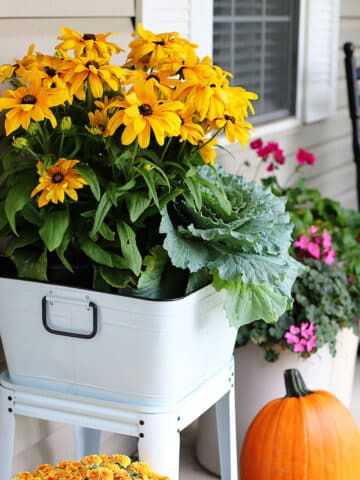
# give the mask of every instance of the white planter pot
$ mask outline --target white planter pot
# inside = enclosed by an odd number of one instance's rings
[[[160,405],[175,403],[184,397],[208,378],[228,364],[233,352],[236,330],[228,325],[223,306],[223,296],[208,286],[183,298],[167,301],[155,301],[28,281],[0,278],[0,332],[11,382],[100,398]],[[95,313],[97,313],[97,329],[93,338],[75,338],[68,334],[77,334],[89,336],[94,328]],[[67,335],[52,333],[47,330],[65,331]]]
[[[334,359],[330,354],[328,348],[324,347],[306,360],[289,351],[281,352],[279,360],[273,363],[267,362],[264,358],[264,351],[253,344],[249,344],[243,347],[235,349],[235,390],[237,437],[237,445],[240,452],[245,434],[252,420],[264,405],[271,400],[285,395],[285,390],[283,378],[283,370],[290,368],[297,368],[301,373],[309,389],[321,389],[330,391],[334,394],[348,406],[350,403],[358,339],[349,329],[340,333],[337,348],[338,354]],[[215,412],[213,407],[199,418],[196,450],[197,457],[201,465],[218,476],[220,471],[218,455]]]

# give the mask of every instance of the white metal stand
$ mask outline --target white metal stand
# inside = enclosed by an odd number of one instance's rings
[[[175,404],[157,407],[153,405],[114,402],[30,387],[11,383],[7,371],[0,375],[0,452],[1,480],[7,480],[11,478],[15,424],[14,414],[73,424],[76,428],[77,458],[93,453],[98,453],[100,434],[100,430],[138,437],[138,451],[140,460],[149,463],[152,469],[175,480],[179,480],[180,432],[209,408],[216,403],[217,421],[222,480],[238,480],[235,411],[233,359],[230,364]]]

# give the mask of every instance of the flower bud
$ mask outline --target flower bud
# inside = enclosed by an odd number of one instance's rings
[[[38,126],[35,122],[31,122],[27,130],[27,133],[32,136],[36,135],[38,132]]]
[[[151,164],[145,164],[144,167],[145,170],[149,172],[154,168]]]
[[[62,118],[60,126],[61,131],[65,131],[70,130],[72,126],[72,122],[71,117],[67,116],[66,116]]]
[[[18,137],[13,139],[13,144],[12,142],[13,147],[19,150],[22,150],[27,149],[28,146],[28,142],[26,138],[22,137]]]

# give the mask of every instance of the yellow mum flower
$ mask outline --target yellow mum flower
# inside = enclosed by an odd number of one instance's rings
[[[65,194],[75,201],[79,200],[76,189],[81,189],[87,182],[74,167],[80,160],[68,160],[64,158],[60,158],[56,163],[42,172],[43,166],[43,162],[38,162],[39,184],[35,187],[31,193],[31,197],[34,197],[37,193],[42,192],[38,199],[38,205],[40,208],[48,204],[50,201],[55,204],[64,202]]]
[[[187,117],[189,118],[183,119],[180,129],[180,142],[187,141],[193,145],[197,145],[201,142],[204,137],[205,133],[202,126],[198,124],[193,122],[191,117]]]
[[[139,37],[128,44],[131,49],[128,55],[126,66],[141,65],[153,68],[168,68],[173,64],[178,65],[183,63],[189,56],[194,57],[194,48],[198,46],[190,42],[187,39],[181,38],[177,32],[173,32],[156,34],[148,30],[144,30],[140,22],[137,31],[133,35]]]
[[[75,57],[79,58],[84,56],[86,57],[91,55],[97,57],[109,60],[109,59],[114,52],[116,54],[124,50],[119,47],[119,46],[112,42],[107,42],[107,37],[115,33],[116,32],[109,32],[106,34],[101,34],[85,33],[82,35],[78,32],[67,27],[63,27],[61,30],[62,35],[57,38],[63,42],[55,47],[59,52],[65,52],[70,50],[74,50]]]
[[[5,117],[5,128],[7,137],[21,126],[26,130],[29,126],[31,120],[42,121],[46,118],[50,120],[52,127],[55,128],[57,123],[56,119],[50,108],[64,103],[67,95],[66,90],[57,88],[46,88],[41,86],[41,79],[37,72],[34,70],[32,75],[31,82],[29,86],[20,87],[15,90],[6,90],[0,100],[0,110],[8,110]]]
[[[241,117],[236,117],[226,114],[224,119],[217,119],[215,122],[216,128],[223,128],[226,137],[229,142],[233,143],[237,140],[244,148],[250,139],[250,134],[249,130],[253,130],[253,126],[249,122],[245,122]]]
[[[129,145],[137,138],[141,148],[146,148],[150,145],[151,131],[155,136],[156,140],[159,145],[163,145],[167,136],[178,136],[180,132],[181,119],[176,112],[184,107],[181,102],[177,102],[166,100],[159,100],[151,85],[147,83],[142,90],[132,92],[126,96],[125,100],[112,103],[124,109],[115,113],[109,120],[106,133],[106,136],[113,135],[119,126],[124,125],[125,127],[122,133],[121,140],[124,145]]]
[[[216,151],[214,147],[218,142],[214,137],[213,139],[204,141],[203,142],[199,142],[199,152],[204,162],[204,163],[208,164],[213,165],[216,157]]]
[[[71,59],[68,64],[68,71],[64,74],[63,79],[69,86],[69,91],[71,98],[74,94],[79,100],[85,100],[86,96],[85,89],[85,83],[88,82],[92,94],[95,98],[99,98],[103,96],[104,85],[114,91],[120,90],[120,80],[125,80],[125,75],[122,68],[114,65],[110,65],[104,60],[91,57],[83,57],[80,59]]]
[[[86,479],[89,480],[114,480],[114,474],[111,470],[106,467],[98,467],[100,468],[95,468],[87,471],[87,475]]]
[[[17,66],[16,64],[12,65],[8,64],[3,64],[5,65],[0,66],[0,83],[2,83],[6,80],[12,78],[17,68]]]

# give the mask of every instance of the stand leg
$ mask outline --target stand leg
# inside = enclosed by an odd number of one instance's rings
[[[76,444],[76,455],[78,460],[85,456],[93,454],[98,454],[100,445],[100,437],[101,431],[77,425],[75,426]]]
[[[171,478],[171,480],[179,480],[180,436],[180,432],[178,428],[178,423],[176,415],[172,414],[144,414],[139,416],[139,439],[138,444],[139,460],[148,463],[153,471]]]
[[[235,407],[235,400],[234,387],[232,385],[228,393],[223,396],[216,404],[216,418],[218,437],[218,441],[220,464],[221,480],[238,480],[238,466],[237,457],[238,455],[236,443],[236,430]]]
[[[0,385],[0,454],[1,476],[4,480],[10,480],[12,477],[12,469],[13,453],[15,430],[15,419],[13,411],[14,398],[14,394],[12,391],[5,388]]]

